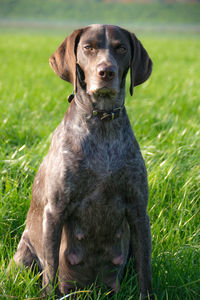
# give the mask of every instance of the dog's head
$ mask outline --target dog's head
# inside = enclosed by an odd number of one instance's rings
[[[117,26],[107,25],[92,25],[87,27],[77,30],[67,37],[54,54],[50,58],[50,64],[53,69],[62,79],[72,83],[76,90],[79,88],[84,89],[86,93],[92,96],[106,95],[112,98],[122,90],[125,86],[125,81],[128,70],[130,69],[131,82],[130,87],[130,93],[132,96],[134,86],[140,85],[147,80],[151,73],[152,69],[152,61],[141,43],[134,34]]]

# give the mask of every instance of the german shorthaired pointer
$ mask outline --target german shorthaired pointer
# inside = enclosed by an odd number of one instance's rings
[[[135,35],[126,30],[116,26],[106,25],[92,25],[75,31],[69,35],[50,58],[50,64],[53,70],[63,79],[73,84],[75,95],[70,97],[71,103],[62,121],[53,134],[49,152],[43,161],[38,171],[33,184],[32,199],[26,222],[26,226],[14,258],[15,263],[31,267],[35,261],[43,272],[43,286],[46,294],[50,293],[58,270],[59,292],[65,294],[74,288],[74,283],[81,288],[95,281],[104,283],[114,291],[118,291],[125,266],[130,255],[134,256],[140,291],[142,299],[152,293],[151,284],[151,239],[149,219],[147,214],[148,188],[146,169],[138,144],[131,128],[124,104],[125,96],[125,81],[129,68],[131,83],[129,92],[133,95],[133,88],[147,80],[152,70],[152,62],[142,45]]]

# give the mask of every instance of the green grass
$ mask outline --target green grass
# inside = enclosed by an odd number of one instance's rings
[[[98,22],[103,23],[123,23],[130,24],[141,23],[147,24],[152,23],[169,24],[200,24],[200,15],[199,13],[200,3],[177,3],[171,4],[163,3],[159,3],[159,1],[153,1],[153,3],[113,3],[106,3],[102,1],[86,0],[41,0],[19,0],[15,1],[11,0],[0,0],[0,18],[12,18],[22,20],[22,19],[37,20],[47,20],[68,21],[69,23],[86,22],[94,23]]]
[[[147,36],[142,36],[143,42],[154,62],[154,69],[150,80],[136,89],[132,98],[128,95],[129,77],[127,81],[126,105],[133,128],[143,153],[148,170],[150,193],[149,205],[148,209],[151,221],[153,250],[152,254],[153,286],[158,299],[185,300],[195,300],[200,299],[200,226],[199,200],[200,196],[200,169],[199,160],[200,138],[200,105],[199,98],[200,76],[200,41],[198,36]],[[31,273],[27,270],[11,272],[10,277],[6,274],[6,268],[16,249],[19,240],[24,228],[24,224],[31,197],[31,186],[36,172],[42,159],[48,150],[51,133],[60,122],[68,106],[67,97],[73,89],[70,85],[62,81],[53,73],[48,64],[48,58],[65,36],[37,35],[4,33],[0,35],[0,54],[1,58],[0,79],[0,187],[0,299],[22,299],[36,297],[41,298],[41,286],[40,275]],[[138,291],[134,272],[130,263],[119,293],[112,299],[136,299]],[[78,299],[105,299],[107,291],[102,287],[88,287],[91,292],[82,293]]]

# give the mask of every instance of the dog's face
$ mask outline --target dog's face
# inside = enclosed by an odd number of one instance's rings
[[[117,27],[113,26],[92,25],[81,35],[77,50],[77,68],[79,81],[83,84],[85,83],[86,92],[90,95],[98,98],[100,95],[109,97],[113,97],[120,92],[121,88],[125,86],[125,78],[131,62],[131,49],[128,34]]]
[[[71,82],[77,91],[77,87],[78,87],[94,98],[100,95],[106,96],[113,98],[123,90],[125,85],[125,80],[129,67],[131,78],[130,93],[133,94],[133,87],[142,83],[147,80],[151,73],[152,69],[152,62],[143,46],[133,33],[130,32],[117,26],[107,25],[93,25],[74,31],[71,35],[67,37],[54,54],[50,58],[50,64],[54,71],[64,80]]]

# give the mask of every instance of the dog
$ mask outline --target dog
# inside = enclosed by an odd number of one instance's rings
[[[64,40],[57,50],[50,58],[50,65],[57,75],[74,86],[74,94],[69,97],[70,105],[62,121],[53,134],[49,151],[39,168],[32,189],[32,198],[26,221],[26,226],[13,259],[16,264],[31,267],[35,262],[43,273],[43,285],[45,294],[49,294],[56,280],[58,273],[58,293],[65,294],[75,288],[75,284],[81,288],[96,281],[102,282],[115,292],[119,290],[123,273],[129,257],[133,256],[139,284],[140,296],[142,300],[152,294],[151,263],[151,238],[149,217],[147,213],[148,193],[147,173],[140,149],[132,130],[124,105],[125,97],[125,82],[127,74],[130,68],[130,94],[133,95],[133,89],[147,80],[152,72],[152,61],[141,43],[134,34],[120,27],[111,25],[90,25],[90,26],[76,30]]]

